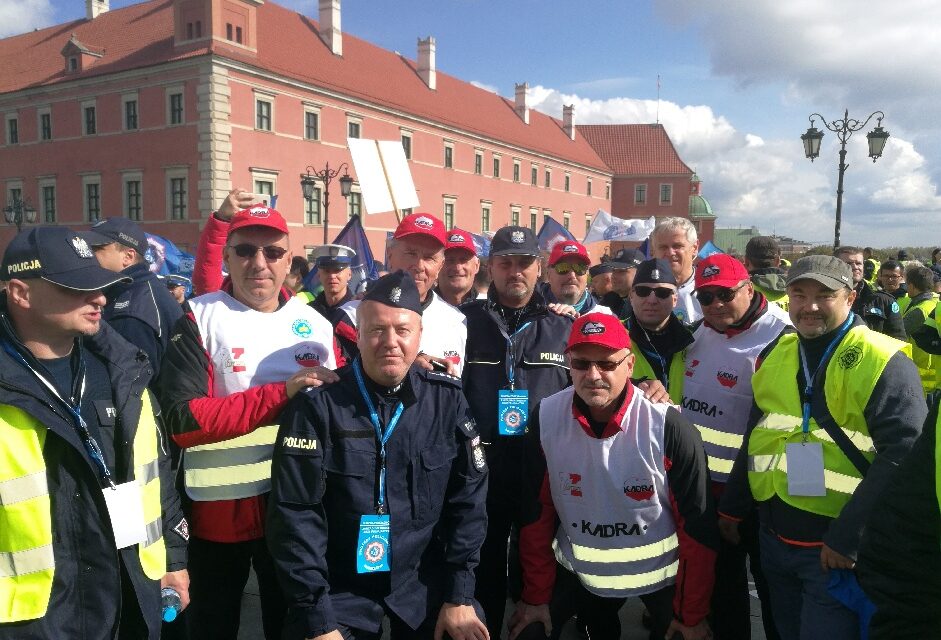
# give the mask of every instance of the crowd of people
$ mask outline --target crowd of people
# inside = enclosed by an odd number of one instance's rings
[[[153,276],[144,255],[148,241],[137,222],[111,217],[82,232],[42,225],[17,234],[3,252],[0,275],[0,638],[77,639],[237,638],[250,571],[257,576],[265,638],[335,640],[393,638],[559,638],[567,625],[591,640],[620,639],[624,601],[639,597],[651,638],[739,640],[751,638],[750,573],[760,602],[765,636],[770,640],[941,638],[941,448],[938,397],[941,393],[941,248],[926,266],[905,256],[877,263],[871,249],[845,248],[784,263],[773,237],[752,238],[742,259],[721,253],[700,258],[696,230],[686,218],[661,219],[649,237],[650,257],[633,248],[596,262],[578,241],[561,240],[545,255],[530,228],[506,225],[493,235],[488,256],[478,256],[471,235],[426,212],[404,216],[389,242],[384,274],[357,296],[348,288],[357,253],[347,246],[323,245],[309,259],[293,251],[285,217],[236,188],[213,212],[200,236],[193,279]]]

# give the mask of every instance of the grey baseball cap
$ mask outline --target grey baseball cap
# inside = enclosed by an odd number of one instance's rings
[[[787,286],[797,281],[808,279],[813,280],[832,290],[843,288],[852,289],[853,285],[852,271],[850,266],[839,259],[835,257],[823,255],[815,255],[801,258],[794,262],[788,271],[787,280]]]

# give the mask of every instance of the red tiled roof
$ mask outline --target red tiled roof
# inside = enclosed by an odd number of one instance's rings
[[[438,71],[436,91],[430,91],[418,75],[414,61],[343,33],[343,57],[334,56],[319,37],[316,21],[268,1],[257,9],[257,57],[215,41],[212,46],[213,53],[278,74],[464,131],[579,163],[606,172],[610,169],[581,135],[569,140],[559,120],[530,109],[530,125],[523,124],[509,100]],[[154,0],[105,13],[90,21],[83,19],[0,41],[0,93],[62,81],[158,64],[208,53],[208,48],[178,52],[173,47],[173,0]],[[89,47],[103,48],[106,54],[85,72],[66,75],[60,51],[72,33]]]
[[[577,130],[589,143],[616,175],[628,175],[693,174],[692,170],[680,158],[663,126],[659,124],[623,124],[621,125],[577,125]]]

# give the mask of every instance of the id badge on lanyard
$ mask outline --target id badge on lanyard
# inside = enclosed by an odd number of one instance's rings
[[[528,406],[528,390],[515,388],[515,355],[512,337],[504,333],[507,343],[506,357],[507,375],[509,383],[509,389],[498,390],[497,416],[498,434],[504,436],[520,436],[525,433],[528,422],[529,411]],[[513,336],[517,335],[529,326],[532,322],[526,322],[515,331]]]

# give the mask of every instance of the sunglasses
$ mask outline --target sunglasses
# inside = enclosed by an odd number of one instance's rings
[[[570,365],[573,370],[586,371],[590,369],[593,364],[599,371],[606,372],[612,372],[626,360],[630,356],[629,352],[625,357],[618,361],[598,360],[590,360],[575,358],[570,359]]]
[[[254,258],[258,251],[262,251],[266,260],[272,262],[279,260],[287,253],[288,249],[272,245],[264,246],[263,247],[245,243],[232,246],[231,247],[239,258]]]
[[[568,273],[573,272],[578,276],[582,276],[587,273],[588,269],[586,265],[579,263],[571,264],[573,263],[557,263],[552,267],[558,275],[567,275]]]
[[[657,298],[663,300],[668,298],[675,294],[676,290],[666,287],[651,287],[640,285],[633,287],[633,292],[638,296],[642,298],[647,298],[651,293],[655,294]]]
[[[747,284],[743,282],[735,288],[729,289],[720,288],[718,292],[706,291],[696,291],[695,294],[698,300],[702,305],[709,306],[718,298],[722,303],[729,303],[734,299],[739,290],[740,290]]]

